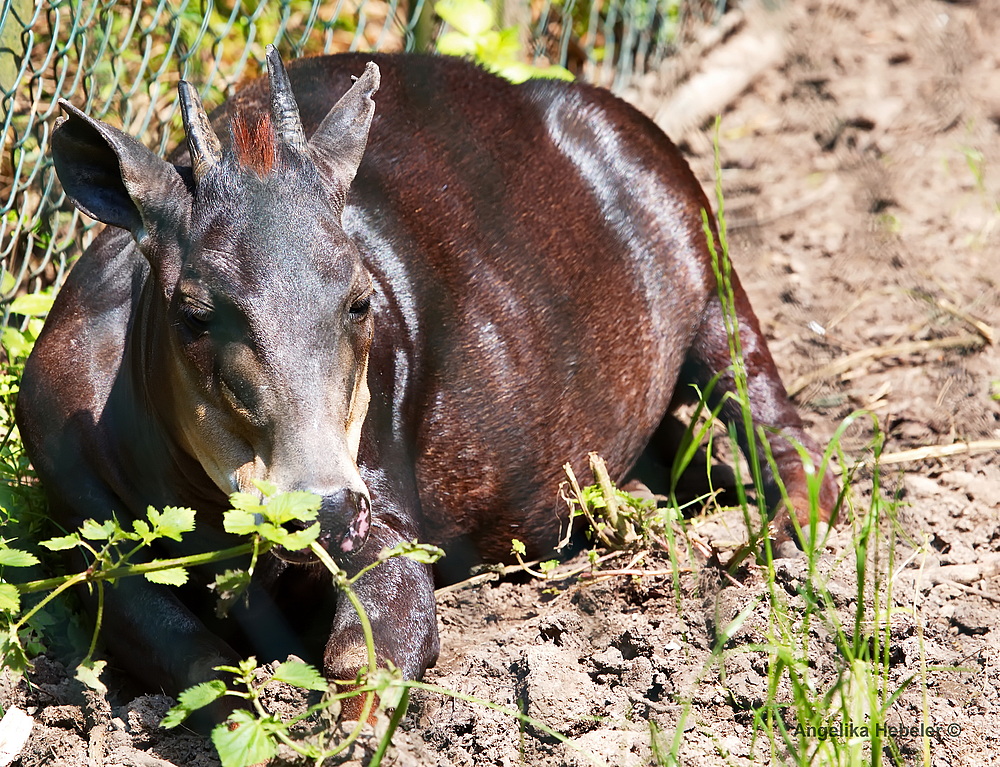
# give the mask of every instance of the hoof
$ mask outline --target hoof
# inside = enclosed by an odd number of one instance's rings
[[[790,538],[776,541],[772,548],[774,558],[792,558],[804,556],[803,546],[795,540]],[[831,531],[831,526],[824,522],[817,522],[815,534],[815,545],[816,549],[822,548]],[[809,542],[812,538],[812,532],[808,525],[801,529],[801,542]]]

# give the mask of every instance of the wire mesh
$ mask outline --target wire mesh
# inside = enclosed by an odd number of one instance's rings
[[[61,283],[71,262],[95,235],[95,224],[67,203],[49,158],[49,139],[59,112],[58,99],[66,99],[93,116],[119,126],[162,155],[180,139],[175,86],[181,78],[197,84],[207,105],[219,104],[245,79],[259,75],[265,45],[274,42],[285,58],[353,50],[429,50],[441,26],[428,0],[163,0],[123,3],[112,0],[2,0],[0,11],[0,305],[3,323],[28,321],[10,313],[10,302],[17,296]],[[577,76],[618,90],[672,53],[681,19],[688,14],[710,19],[723,10],[723,0],[492,0],[500,24],[519,27],[529,58],[564,64]]]

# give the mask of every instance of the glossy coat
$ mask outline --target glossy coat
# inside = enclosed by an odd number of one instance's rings
[[[190,505],[199,509],[199,535],[188,547],[199,550],[230,543],[217,526],[229,492],[265,475],[285,489],[308,489],[324,495],[324,539],[348,571],[363,567],[385,546],[417,538],[450,548],[456,561],[505,559],[515,537],[539,555],[556,543],[565,510],[556,495],[566,460],[582,475],[588,451],[600,452],[618,479],[634,465],[676,403],[729,365],[729,350],[702,226],[707,201],[681,154],[648,119],[610,93],[587,85],[538,80],[515,86],[453,58],[353,54],[296,61],[287,70],[307,137],[372,61],[382,73],[370,119],[371,84],[347,100],[351,112],[320,151],[280,134],[276,155],[255,115],[269,113],[269,82],[256,80],[215,113],[212,122],[224,147],[217,157],[211,133],[188,139],[198,162],[184,149],[169,164],[150,158],[113,132],[74,113],[57,131],[56,154],[62,180],[80,206],[111,225],[75,265],[25,371],[18,414],[21,430],[60,523],[71,527],[88,517],[141,515],[147,506]],[[103,635],[115,657],[135,675],[172,692],[209,676],[211,666],[243,652],[308,654],[310,637],[325,645],[324,667],[329,679],[352,678],[362,661],[358,620],[314,565],[268,557],[249,605],[228,621],[216,621],[204,593],[130,580],[109,595]],[[425,566],[397,558],[373,570],[359,584],[381,654],[415,678],[434,662],[438,651],[432,572]],[[804,446],[818,467],[822,456],[790,404],[747,298],[735,276],[733,283],[755,422],[774,429],[770,442],[784,484],[803,525],[808,504],[802,463],[789,438]],[[358,417],[359,377],[367,380],[370,399],[355,462],[343,422]],[[820,498],[822,516],[829,519],[837,488],[827,471]],[[365,150],[353,182],[340,157],[360,151]],[[367,539],[355,528],[370,499],[372,519]],[[229,123],[237,115],[240,148],[229,149]],[[727,402],[721,414],[742,430],[740,414]],[[777,518],[778,538],[789,537],[788,513]],[[733,389],[731,377],[723,376],[712,397]],[[359,546],[346,553],[336,545],[353,534]],[[769,475],[768,498],[775,506],[781,496]]]

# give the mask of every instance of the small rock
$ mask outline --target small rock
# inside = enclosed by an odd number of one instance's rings
[[[620,672],[625,670],[626,664],[620,650],[614,646],[609,646],[605,651],[596,654],[591,657],[591,661],[599,671],[607,671]]]

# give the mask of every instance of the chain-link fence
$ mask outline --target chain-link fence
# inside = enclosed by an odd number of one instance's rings
[[[258,75],[265,45],[274,42],[285,58],[350,50],[431,50],[442,26],[430,0],[145,0],[123,3],[112,0],[0,0],[0,112],[3,121],[0,136],[0,303],[3,323],[28,319],[10,308],[15,297],[61,283],[69,264],[93,236],[94,224],[66,203],[48,155],[49,138],[59,111],[58,99],[65,98],[92,115],[116,124],[162,154],[180,139],[175,87],[181,78],[198,85],[205,103],[216,106],[244,79]],[[525,58],[563,64],[579,77],[617,89],[673,52],[684,19],[709,20],[723,11],[724,0],[492,0],[498,26],[516,28]]]

